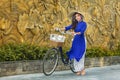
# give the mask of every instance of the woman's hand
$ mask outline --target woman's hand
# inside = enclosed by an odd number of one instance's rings
[[[71,33],[74,37],[75,33],[75,32],[71,32]]]
[[[81,33],[82,32],[77,32],[74,34],[80,35]]]
[[[72,35],[80,35],[82,33],[78,32],[71,32]]]
[[[64,31],[66,29],[64,28],[59,28],[57,27],[53,29],[56,31]]]
[[[60,28],[60,30],[65,31],[65,28]]]

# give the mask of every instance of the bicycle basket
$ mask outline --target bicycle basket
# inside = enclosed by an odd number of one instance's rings
[[[65,40],[65,36],[56,34],[50,34],[50,39],[51,41],[60,42],[64,42]]]

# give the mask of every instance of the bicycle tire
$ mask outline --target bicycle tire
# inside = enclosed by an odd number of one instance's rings
[[[51,75],[55,70],[57,66],[59,57],[58,50],[55,48],[51,48],[53,49],[48,50],[43,59],[43,73],[47,76]]]
[[[70,60],[69,63],[70,70],[74,73],[76,73],[74,66],[74,60]]]

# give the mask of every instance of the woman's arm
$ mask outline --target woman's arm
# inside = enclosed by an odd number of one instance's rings
[[[86,31],[87,25],[85,22],[81,25],[81,26],[80,30],[78,30],[80,31],[75,33],[79,35],[82,34]]]
[[[69,30],[73,27],[70,25],[63,28],[60,28],[60,30],[65,31]]]
[[[72,32],[72,35],[80,35],[82,33],[80,32]]]
[[[82,33],[80,32],[76,32],[74,33],[80,35]]]
[[[85,22],[84,24],[80,25],[82,27],[77,31],[79,32],[72,32],[72,35],[80,35],[84,33],[86,29],[87,26]]]
[[[70,26],[67,26],[63,29],[66,31],[72,29],[72,25],[68,25]]]

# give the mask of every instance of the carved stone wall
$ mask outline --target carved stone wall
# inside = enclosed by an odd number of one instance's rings
[[[51,33],[55,33],[50,29],[53,29],[55,27],[64,27],[70,24],[71,20],[68,18],[68,14],[73,10],[79,10],[85,17],[85,19],[84,19],[87,23],[88,27],[86,33],[88,47],[96,46],[110,49],[114,49],[118,44],[120,39],[120,34],[119,36],[120,30],[120,0],[1,0],[0,3],[0,45],[2,45],[10,42],[17,43],[27,43],[40,45],[44,46],[48,46],[49,44],[49,34]],[[71,41],[71,40],[67,38],[65,45],[67,47]]]

